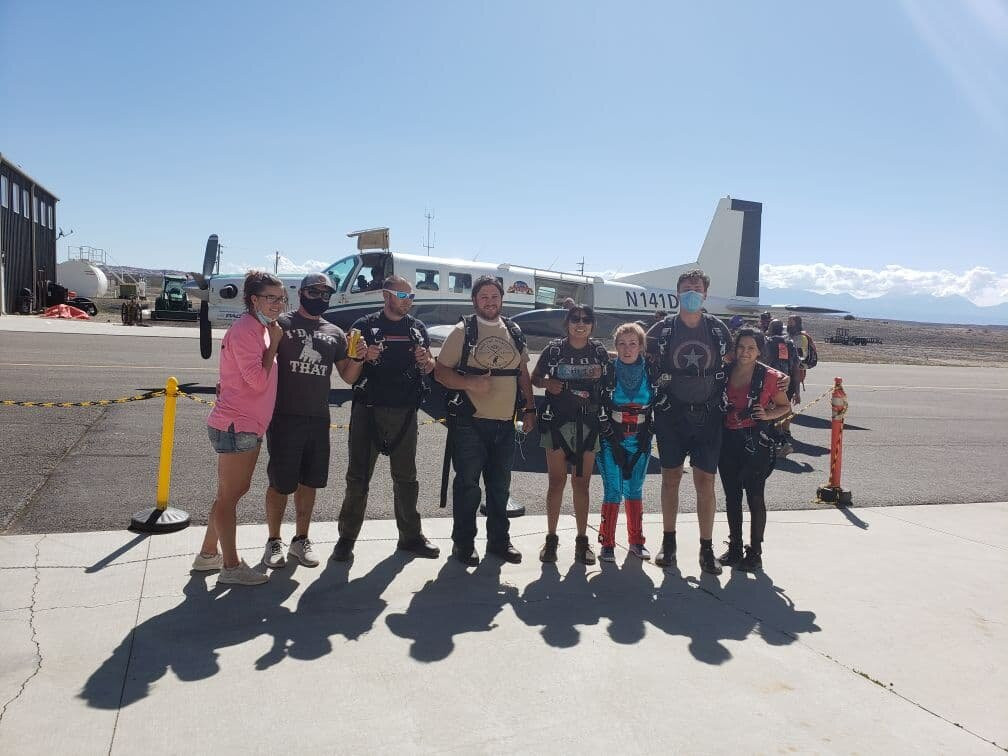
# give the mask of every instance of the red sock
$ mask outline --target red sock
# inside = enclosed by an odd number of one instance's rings
[[[601,511],[601,520],[599,528],[599,541],[603,547],[615,547],[615,535],[619,511],[619,503],[603,503]]]
[[[625,505],[627,520],[628,541],[632,544],[638,544],[642,545],[646,542],[643,533],[642,520],[643,512],[642,501],[639,499],[626,499]]]

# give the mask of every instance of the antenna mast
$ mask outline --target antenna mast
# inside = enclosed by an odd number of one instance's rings
[[[435,248],[436,234],[435,232],[433,239],[431,233],[431,222],[435,216],[434,217],[433,209],[425,209],[425,216],[427,223],[426,239],[422,245],[427,249],[427,256],[430,256],[431,249]]]
[[[275,250],[275,255],[274,270],[275,274],[278,274],[278,269],[280,254],[278,250]]]
[[[579,270],[581,275],[584,275],[584,269],[585,261],[583,256],[579,263]]]

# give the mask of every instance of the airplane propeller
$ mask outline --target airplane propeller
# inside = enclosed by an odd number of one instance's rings
[[[191,273],[200,290],[207,290],[219,255],[219,237],[215,234],[211,234],[208,239],[201,273]],[[203,359],[209,359],[212,354],[212,338],[211,323],[209,317],[209,310],[208,297],[204,297],[201,302],[199,314],[200,352]]]

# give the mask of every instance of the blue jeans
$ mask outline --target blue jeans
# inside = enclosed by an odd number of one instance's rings
[[[482,475],[486,490],[486,521],[488,548],[504,548],[509,542],[509,522],[506,511],[509,494],[515,442],[515,426],[512,420],[501,421],[476,418],[469,418],[458,421],[454,431],[452,461],[455,472],[453,483],[453,523],[452,540],[459,547],[472,548],[477,533],[476,516],[481,499],[480,480]]]

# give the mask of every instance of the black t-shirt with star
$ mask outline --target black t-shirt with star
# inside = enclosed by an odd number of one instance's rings
[[[283,336],[277,352],[278,379],[277,396],[274,414],[293,415],[329,418],[329,393],[333,364],[347,358],[347,343],[344,331],[323,319],[315,320],[303,317],[297,311],[280,316],[278,322],[283,330]]]
[[[709,315],[703,317],[696,328],[690,328],[676,315],[673,333],[667,350],[666,364],[659,367],[659,372],[680,369],[704,371],[721,366],[720,344],[712,335],[708,318],[714,321],[714,326],[723,332],[726,345],[730,348],[732,341],[729,330],[721,320]],[[707,400],[714,389],[715,380],[713,375],[705,376],[673,375],[669,385],[670,394],[681,403],[701,403]],[[665,322],[661,321],[652,326],[647,335],[647,351],[649,358],[657,364],[659,357],[659,346],[658,339]]]

